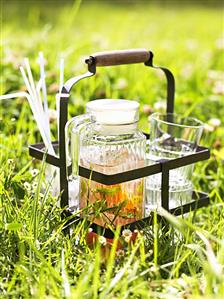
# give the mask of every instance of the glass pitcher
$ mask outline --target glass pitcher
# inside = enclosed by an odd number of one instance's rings
[[[115,174],[144,166],[145,160],[146,137],[138,130],[139,110],[139,103],[134,101],[124,100],[101,99],[89,102],[87,105],[87,114],[72,118],[66,125],[67,161],[67,165],[72,167],[72,172],[68,179],[79,186],[79,191],[75,200],[78,209],[85,209],[88,205],[88,219],[99,225],[104,226],[108,224],[113,225],[123,225],[143,218],[144,198],[144,178],[137,179],[132,181],[111,185],[106,185],[78,176],[78,165],[106,174]]]

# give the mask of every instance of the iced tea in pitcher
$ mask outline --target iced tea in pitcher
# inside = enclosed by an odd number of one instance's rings
[[[145,154],[146,138],[138,129],[138,113],[139,105],[137,102],[125,100],[110,100],[109,99],[92,101],[87,104],[87,112],[86,117],[75,117],[72,128],[70,131],[71,144],[71,148],[75,149],[80,153],[72,156],[71,164],[74,159],[78,160],[80,165],[98,172],[104,173],[110,175],[124,172],[136,168],[143,167],[145,162]],[[79,205],[81,209],[89,207],[87,216],[90,220],[99,225],[104,226],[108,224],[116,226],[126,224],[143,218],[144,192],[144,178],[112,185],[105,185],[86,178],[80,177],[80,182]],[[78,149],[74,142],[79,144]]]

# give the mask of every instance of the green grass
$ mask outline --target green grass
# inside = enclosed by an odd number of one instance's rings
[[[193,115],[209,125],[204,133],[202,144],[211,147],[211,159],[197,164],[194,176],[195,187],[209,193],[213,202],[211,206],[189,214],[187,218],[176,218],[168,214],[163,215],[170,224],[166,231],[154,218],[154,226],[145,230],[133,245],[128,245],[117,255],[114,247],[108,260],[103,258],[99,243],[94,250],[87,246],[85,237],[88,230],[83,223],[75,226],[69,235],[64,234],[64,220],[60,219],[61,210],[56,204],[57,198],[53,197],[44,178],[45,165],[31,159],[28,153],[28,145],[41,140],[25,98],[0,102],[0,297],[5,298],[165,298],[223,298],[224,290],[224,241],[223,237],[224,217],[224,166],[224,115],[223,92],[219,86],[223,84],[223,41],[220,43],[223,33],[223,9],[204,6],[175,5],[170,2],[163,6],[150,5],[143,1],[125,5],[88,1],[60,4],[51,0],[45,10],[43,1],[2,1],[1,48],[1,61],[0,94],[8,93],[25,89],[18,67],[27,55],[30,59],[33,71],[37,81],[39,72],[36,60],[39,50],[43,51],[47,60],[47,78],[50,106],[54,109],[56,85],[59,81],[59,58],[61,54],[65,57],[65,79],[87,71],[83,61],[84,57],[98,51],[142,47],[154,51],[154,64],[165,66],[172,70],[176,79],[176,94],[175,111],[187,115]],[[70,117],[84,112],[85,103],[92,99],[106,97],[136,99],[141,102],[141,127],[147,131],[147,115],[144,105],[148,104],[153,111],[163,110],[163,103],[166,98],[164,77],[158,71],[138,65],[99,69],[99,75],[78,84],[73,91],[69,108]],[[52,139],[56,139],[56,123],[52,122]],[[213,124],[212,118],[220,119],[221,124],[217,127]],[[39,169],[39,173],[34,175],[34,168]]]

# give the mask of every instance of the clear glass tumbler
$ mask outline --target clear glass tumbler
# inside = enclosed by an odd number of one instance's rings
[[[167,113],[169,114],[154,113],[149,117],[150,125],[150,135],[149,148],[147,155],[148,164],[150,165],[161,160],[169,160],[185,156],[195,152],[203,131],[203,123],[195,118],[189,117],[184,117],[180,115]],[[193,171],[194,165],[193,164],[171,170],[169,178],[169,208],[174,208],[191,201],[193,187],[191,179]],[[145,216],[149,215],[150,211],[159,208],[161,205],[161,173],[146,177],[146,191],[145,212]]]

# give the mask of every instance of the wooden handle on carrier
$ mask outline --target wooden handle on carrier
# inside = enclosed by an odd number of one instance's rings
[[[109,66],[127,64],[142,63],[146,63],[151,57],[152,53],[149,51],[145,49],[131,49],[127,50],[118,50],[112,51],[100,52],[90,55],[90,56],[85,62],[89,65],[96,64],[94,65],[98,67],[103,66]]]

